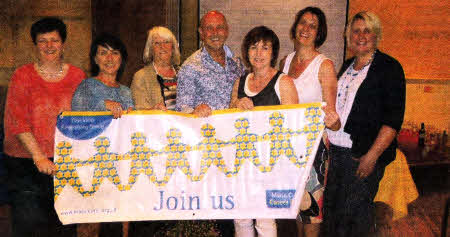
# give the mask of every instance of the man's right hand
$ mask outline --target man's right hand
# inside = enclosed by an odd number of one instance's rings
[[[212,109],[206,104],[200,104],[194,109],[193,114],[199,117],[207,117],[211,115],[212,113]]]

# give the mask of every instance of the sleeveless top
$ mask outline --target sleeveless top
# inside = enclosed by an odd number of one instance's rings
[[[158,70],[157,69],[154,64],[155,63],[152,63],[157,77],[157,80],[160,86],[160,89],[161,95],[163,99],[164,104],[168,110],[170,110],[175,111],[176,101],[177,81],[177,77],[176,75],[179,70],[176,66],[173,66],[173,70],[175,71],[175,76],[173,77],[165,77],[159,74]]]
[[[162,77],[161,75],[157,74],[157,80],[160,86],[161,94],[163,101],[165,105],[168,110],[175,110],[176,100],[177,81],[177,77],[176,76],[171,78],[167,77]]]
[[[321,102],[323,101],[322,96],[322,90],[320,82],[318,78],[319,70],[321,65],[323,61],[329,59],[325,55],[319,54],[314,58],[303,72],[298,77],[294,79],[294,83],[298,92],[299,99],[299,103]],[[287,56],[285,64],[283,70],[284,73],[288,74],[291,62],[296,52],[293,52]]]
[[[249,95],[247,85],[248,76],[251,75],[248,73],[240,78],[238,90],[238,98],[248,97],[253,101],[254,106],[277,105],[281,105],[281,100],[278,93],[276,91],[275,86],[279,80],[284,74],[280,71],[278,71],[275,76],[271,79],[264,89],[263,89],[258,93],[254,95]]]

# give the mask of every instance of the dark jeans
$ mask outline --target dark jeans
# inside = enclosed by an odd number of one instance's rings
[[[25,158],[17,158],[4,156],[4,163],[8,173],[8,181],[7,185],[11,204],[12,222],[13,236],[17,237],[30,236],[75,236],[75,231],[74,226],[63,226],[58,218],[54,208],[53,183],[53,177],[39,172],[31,159]]]
[[[325,236],[347,237],[356,236],[361,237],[368,236],[374,228],[374,205],[373,201],[378,189],[380,180],[383,177],[385,166],[377,164],[371,174],[366,179],[359,179],[356,175],[356,171],[359,165],[359,161],[352,160],[351,150],[346,148],[335,146],[330,144],[330,161],[327,179],[327,183],[324,193],[324,219],[322,227]]]

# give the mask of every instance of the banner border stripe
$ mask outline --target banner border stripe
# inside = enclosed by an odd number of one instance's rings
[[[287,105],[265,106],[258,106],[253,109],[248,111],[261,111],[283,109],[292,109],[305,108],[313,106],[313,107],[318,106],[323,106],[326,104],[322,102],[313,102],[311,103],[297,104]],[[125,111],[123,115],[158,115],[156,114],[165,115],[176,115],[180,116],[187,117],[197,118],[197,116],[190,114],[174,111],[149,110],[148,110],[134,110],[129,112]],[[99,116],[112,115],[112,113],[108,111],[65,111],[60,114],[61,117],[68,116]],[[244,112],[246,111],[236,108],[231,109],[227,109],[219,110],[212,111],[212,115],[225,114]]]

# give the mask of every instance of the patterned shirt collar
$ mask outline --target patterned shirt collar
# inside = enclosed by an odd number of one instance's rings
[[[201,52],[201,59],[202,63],[204,66],[208,66],[208,65],[214,68],[215,67],[219,66],[223,68],[220,64],[215,61],[206,49],[205,47],[202,47]],[[230,60],[237,61],[234,58],[233,52],[231,50],[227,45],[224,45],[223,48],[225,52],[225,70],[227,70],[229,68]]]
[[[216,62],[210,55],[207,50],[203,47],[197,51],[185,61],[179,74],[179,83],[177,89],[177,110],[189,113],[200,104],[207,104],[214,110],[223,109],[228,108],[230,100],[232,88],[235,80],[243,74],[244,70],[242,63],[238,57],[234,57],[229,47],[224,45],[225,55],[225,67]]]

